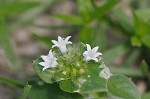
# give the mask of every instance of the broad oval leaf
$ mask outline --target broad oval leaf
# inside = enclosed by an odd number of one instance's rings
[[[78,90],[78,86],[76,81],[78,80],[73,80],[69,79],[67,80],[61,81],[59,82],[59,86],[63,91],[72,93],[79,92]]]
[[[59,84],[61,89],[67,92],[71,92],[72,93],[76,92],[83,93],[98,92],[105,92],[107,90],[106,85],[106,80],[100,77],[98,76],[100,75],[90,74],[88,75],[87,75],[83,77],[75,79],[71,79],[63,81],[62,80]]]
[[[98,76],[100,75],[95,75],[91,74],[89,78],[87,78],[87,80],[82,86],[80,90],[81,93],[97,92],[105,92],[107,90],[106,85],[106,80],[100,77]]]
[[[28,98],[31,99],[84,99],[82,95],[78,93],[69,93],[65,92],[60,89],[58,84],[56,83],[51,84],[47,84],[42,81],[36,80],[28,82],[32,85],[32,87],[29,93]]]
[[[90,61],[88,65],[89,66],[88,69],[88,73],[86,73],[77,77],[72,78],[67,80],[62,81],[61,80],[59,84],[61,89],[67,92],[71,92],[72,93],[76,92],[83,93],[98,92],[105,92],[107,90],[106,83],[107,81],[104,79],[100,77],[99,78],[99,74],[102,69],[101,67],[100,69],[100,63],[95,63],[94,61]]]
[[[42,60],[43,59],[39,58],[35,61],[34,60],[33,67],[34,69],[40,78],[47,83],[51,83],[49,84],[56,82],[53,77],[55,72],[51,69],[50,68],[43,71],[42,72],[43,67],[38,63],[42,62]]]
[[[141,99],[140,94],[138,90],[134,84],[130,79],[125,76],[121,75],[113,75],[108,81],[107,85],[108,84],[107,88],[108,86],[108,93],[114,96],[119,97],[121,97],[118,99]]]

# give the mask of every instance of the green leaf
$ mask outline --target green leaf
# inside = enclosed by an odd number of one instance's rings
[[[94,37],[94,41],[93,39],[94,43],[93,41],[94,44],[91,45],[95,46],[99,46],[100,48],[99,47],[100,52],[102,52],[106,51],[107,44],[107,40],[105,31],[105,27],[101,25],[98,25],[94,30],[94,34],[95,32]]]
[[[78,86],[78,82],[76,78],[76,80],[74,79],[71,80],[70,78],[69,80],[65,80],[60,82],[59,85],[62,90],[68,92],[72,93],[79,92],[78,89],[79,89]]]
[[[41,79],[47,83],[51,83],[50,84],[55,82],[54,78],[53,80],[54,72],[52,69],[47,69],[43,71],[42,72],[43,67],[38,63],[42,62],[42,59],[41,58],[37,59],[35,62],[34,60],[33,66],[36,72]]]
[[[90,77],[87,76],[89,75],[84,76],[80,78],[74,79],[65,80],[60,82],[59,84],[61,89],[67,92],[75,93],[73,92],[83,93],[98,92],[105,92],[106,90],[106,80],[100,77],[98,76],[100,75],[90,74],[89,73]],[[83,84],[81,83],[82,82],[83,79]],[[81,81],[80,83],[80,79]]]
[[[143,1],[139,1],[138,5],[140,9],[145,9],[146,11],[146,8],[149,8],[148,3],[149,5],[149,0],[145,0]],[[135,2],[136,2],[136,1],[135,0]],[[139,9],[138,8],[138,10],[139,10]]]
[[[110,66],[110,69],[113,74],[121,74],[132,77],[144,77],[143,72],[142,74],[141,70],[133,68],[125,68],[128,66],[124,67],[126,66],[122,67],[118,67]]]
[[[70,25],[66,25],[62,24],[64,25],[56,25],[44,26],[34,25],[40,28],[48,29],[57,30],[63,30],[67,31],[78,30],[82,27],[81,26],[69,24]],[[70,33],[65,33],[68,34]]]
[[[47,84],[41,81],[30,81],[32,82],[28,82],[32,84],[32,88],[28,96],[30,99],[83,99],[83,96],[77,93],[69,93],[65,92],[60,89],[58,84],[57,83],[51,84]]]
[[[47,37],[43,36],[41,36],[37,34],[34,34],[33,32],[32,37],[36,39],[44,44],[46,44],[44,45],[48,48],[50,48],[51,45],[52,47],[52,42],[50,41],[54,38],[52,37],[45,36]]]
[[[85,23],[89,20],[91,16],[90,13],[93,12],[94,8],[91,2],[93,1],[91,0],[77,0],[77,4],[79,5],[77,5],[80,16],[81,16]]]
[[[95,75],[99,75],[99,74],[102,69],[103,68],[99,68],[104,65],[106,65],[104,63],[100,64],[101,63],[97,63],[94,61],[90,61],[90,63],[88,64],[90,64],[89,68],[88,68],[90,73]]]
[[[140,9],[136,10],[136,12],[137,16],[138,15],[141,20],[142,18],[145,22],[149,22],[150,20],[150,9]]]
[[[150,42],[149,44],[150,40],[150,31],[149,34],[142,36],[141,40],[145,46],[149,47],[150,49]],[[150,28],[150,27],[149,26],[149,28]]]
[[[150,99],[150,92],[146,93],[142,95],[142,99]]]
[[[87,27],[82,28],[82,29],[79,33],[79,37],[81,42],[91,44],[93,43],[94,35],[94,29],[91,27],[85,26]]]
[[[7,77],[0,76],[0,83],[3,83],[9,86],[17,88],[23,88],[24,87],[24,83],[22,83],[16,80],[9,78],[5,78]]]
[[[150,77],[149,69],[148,65],[145,60],[143,60],[140,65],[140,68],[142,72],[144,75],[145,76],[149,77],[147,78],[150,79]]]
[[[10,65],[9,65],[11,69],[16,69],[16,59],[13,48],[12,47],[9,35],[10,30],[9,32],[9,26],[8,26],[4,17],[0,17],[0,43],[5,51],[6,54],[11,63]]]
[[[125,76],[121,75],[114,75],[110,78],[109,79],[107,84],[108,86],[108,93],[114,96],[119,97],[122,99],[141,99],[140,96],[140,94],[138,90],[134,84],[130,79]]]
[[[39,0],[35,1],[40,4],[38,5],[40,6],[35,6],[34,8],[30,9],[29,9],[23,13],[21,13],[17,19],[18,20],[14,20],[16,21],[12,23],[14,25],[11,25],[11,29],[14,30],[19,27],[23,24],[24,25],[28,25],[30,22],[30,24],[35,22],[32,22],[34,19],[47,9],[49,9],[59,0],[45,0],[43,1]]]
[[[150,48],[150,44],[148,43],[150,40],[150,31],[149,27],[150,29],[150,24],[147,22],[146,22],[137,15],[136,12],[133,12],[134,20],[135,31],[135,35],[139,37],[142,43],[146,46]]]
[[[69,14],[63,14],[65,15],[61,14],[54,14],[51,16],[62,20],[69,23],[80,25],[82,24],[82,19],[78,16],[73,15]]]
[[[76,78],[62,81],[58,84],[60,84],[60,88],[65,91],[68,92],[73,92],[71,93],[76,92],[83,93],[98,92],[105,92],[107,88],[106,87],[106,80],[100,77],[99,78],[99,74],[102,69],[98,67],[101,65],[94,62],[91,62],[90,66],[89,67],[89,73],[88,73]]]
[[[0,5],[1,5],[5,4],[6,0],[0,0]]]
[[[136,62],[138,57],[139,57],[141,53],[139,52],[142,50],[136,49],[132,49],[130,53],[130,55],[128,55],[124,62],[123,66],[125,67],[129,67],[133,66],[135,62]]]
[[[125,44],[121,44],[119,45],[118,45],[104,52],[103,57],[105,59],[104,62],[107,63],[108,66],[113,64],[111,63],[117,58],[125,54],[129,51],[129,49]]]
[[[103,16],[104,15],[109,11],[116,5],[121,1],[119,0],[112,0],[114,1],[110,0],[103,5],[95,9],[91,14],[91,21],[97,18],[99,18]]]
[[[130,20],[132,19],[128,17],[122,10],[118,9],[119,10],[114,10],[113,12],[113,16],[114,14],[116,21],[120,24],[118,25],[122,25],[120,26],[123,27],[128,33],[133,34],[134,30],[133,24],[133,20]]]
[[[0,34],[1,32],[0,37],[0,42],[7,56],[11,63],[10,65],[9,65],[11,69],[15,69],[16,67],[16,57],[14,53],[14,51],[12,47],[10,39],[9,34],[7,31],[3,30],[0,29]]]
[[[106,85],[106,80],[100,77],[99,76],[99,75],[90,74],[90,77],[86,79],[89,80],[83,84],[80,90],[81,93],[85,93],[96,92],[105,92],[107,90]]]
[[[148,28],[150,28],[150,24],[149,23],[144,21],[143,19],[139,18],[139,16],[135,13],[137,12],[133,12],[134,20],[134,25],[135,31],[137,35],[142,36],[146,35],[150,33],[150,29]]]
[[[132,36],[131,38],[131,42],[132,46],[141,47],[142,45],[140,38],[136,36]]]
[[[26,99],[28,94],[29,94],[30,90],[32,86],[30,84],[29,86],[27,82],[24,88],[24,91],[21,97],[21,99]]]
[[[17,14],[31,8],[36,6],[40,4],[33,2],[25,2],[27,3],[19,2],[15,2],[13,3],[5,4],[0,6],[0,16],[6,16],[4,15],[8,16],[12,15]],[[11,8],[11,12],[10,10]]]

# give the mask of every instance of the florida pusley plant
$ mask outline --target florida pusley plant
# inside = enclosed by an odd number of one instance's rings
[[[50,84],[54,83],[58,83],[60,88],[61,89],[66,92],[73,93],[77,93],[81,94],[85,98],[98,98],[102,97],[106,99],[140,99],[140,95],[137,88],[136,87],[132,81],[127,77],[123,75],[119,74],[112,74],[109,69],[109,67],[107,67],[103,61],[102,57],[102,53],[98,52],[99,47],[97,46],[93,48],[88,44],[79,43],[75,44],[68,40],[72,37],[70,36],[69,36],[65,38],[58,36],[58,41],[54,40],[52,40],[53,45],[48,54],[49,55],[43,55],[35,61],[34,60],[33,66],[36,72],[43,81]]]

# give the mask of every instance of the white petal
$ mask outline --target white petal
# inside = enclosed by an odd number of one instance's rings
[[[97,57],[103,54],[99,52],[98,51],[95,55],[95,57]]]
[[[88,44],[86,44],[87,48],[87,51],[91,50],[91,46]]]
[[[87,51],[86,50],[83,54],[83,56],[87,55]]]
[[[65,39],[60,36],[58,36],[58,41],[52,40],[52,41],[55,45],[52,46],[52,48],[56,47],[57,46],[60,50],[62,52],[66,52],[67,50],[66,45],[68,44],[72,44],[72,42],[71,41],[67,41],[72,37],[70,36],[66,37]]]
[[[57,59],[55,56],[54,58],[55,62]]]
[[[41,70],[43,71],[47,69],[48,68],[50,67],[45,67]]]
[[[68,41],[67,44],[72,44],[72,42],[70,41]]]
[[[106,67],[100,72],[99,76],[105,79],[108,79],[112,76],[111,72],[110,72],[108,67]]]
[[[66,52],[67,50],[66,46],[60,46],[59,48],[62,53]]]
[[[39,63],[41,66],[48,67],[51,65],[47,62],[41,62]]]
[[[52,43],[56,45],[57,47],[59,45],[57,41],[56,40],[52,40]]]
[[[54,57],[51,49],[48,54],[48,56],[50,59]]]
[[[56,67],[57,63],[58,65],[57,61],[53,61],[55,62],[52,62],[51,67]]]
[[[49,57],[44,55],[41,56],[41,57],[43,60],[48,62],[49,61]]]
[[[98,59],[96,58],[91,59],[94,60],[96,62],[98,62]]]
[[[104,70],[102,70],[99,75],[101,77],[105,79],[107,79],[107,75],[106,75]]]
[[[90,61],[91,59],[89,56],[85,56],[84,59],[86,61]]]
[[[103,62],[100,66],[100,68],[106,68],[107,67]]]
[[[57,45],[53,45],[52,48],[57,47]]]
[[[59,43],[63,42],[63,38],[59,36],[58,37],[58,43]]]
[[[71,36],[67,36],[65,39],[66,43],[71,37]]]
[[[93,48],[92,51],[97,52],[97,51],[99,47],[97,46]]]

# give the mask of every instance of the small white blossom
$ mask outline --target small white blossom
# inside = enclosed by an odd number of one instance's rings
[[[71,38],[71,36],[65,37],[67,38],[63,38],[59,36],[58,37],[58,41],[54,40],[52,40],[52,44],[53,42],[54,44],[52,47],[52,48],[57,47],[59,48],[62,53],[66,52],[67,50],[66,45],[68,44],[72,44],[72,42],[71,41],[67,41]]]
[[[39,64],[44,67],[43,70],[43,71],[48,68],[52,67],[56,67],[57,63],[58,64],[56,60],[58,59],[53,55],[52,50],[50,50],[48,55],[47,56],[43,55],[41,57],[44,61],[45,62],[40,62]]]
[[[86,50],[83,54],[85,62],[86,61],[94,60],[95,62],[99,62],[98,61],[97,57],[103,54],[99,52],[97,52],[97,51],[99,47],[97,46],[92,49],[91,50],[91,46],[88,44],[86,44],[87,48],[87,52]]]
[[[112,74],[109,69],[108,67],[103,64],[102,63],[102,67],[100,67],[104,69],[101,71],[100,70],[99,76],[105,79],[109,79],[112,75]]]

